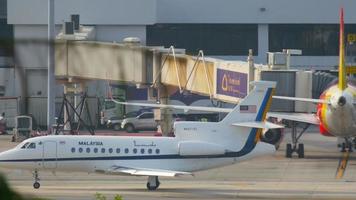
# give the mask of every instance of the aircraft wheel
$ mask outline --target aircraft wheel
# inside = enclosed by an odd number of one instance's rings
[[[34,189],[39,189],[40,187],[40,183],[39,182],[35,182],[33,185]]]
[[[349,152],[353,152],[353,146],[351,142],[348,142],[347,148]]]
[[[292,156],[292,145],[288,143],[286,146],[286,156],[287,158],[291,158]]]
[[[341,152],[346,152],[346,144],[343,142],[341,145]]]
[[[156,190],[159,186],[159,184],[158,184],[155,186],[151,186],[150,183],[146,183],[148,184],[146,185],[148,190],[152,191]]]
[[[115,124],[113,127],[113,128],[115,131],[119,131],[121,129],[121,125],[119,124]]]
[[[300,158],[304,158],[304,144],[298,144],[298,157]]]
[[[132,133],[135,132],[135,129],[133,125],[131,124],[127,124],[126,126],[125,124],[125,129],[128,133]]]
[[[155,177],[149,177],[149,179],[146,186],[147,186],[147,189],[151,191],[156,190],[160,185],[160,183],[157,176]],[[152,182],[152,186],[151,184]]]
[[[356,138],[353,138],[352,143],[351,141],[351,146],[354,148],[356,148]]]

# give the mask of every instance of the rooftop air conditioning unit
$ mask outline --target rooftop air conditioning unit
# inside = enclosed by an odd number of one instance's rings
[[[267,55],[267,63],[269,68],[273,70],[280,69],[287,69],[287,54],[283,52],[268,52]]]
[[[65,22],[64,25],[64,34],[67,35],[73,35],[74,33],[74,23],[72,22]]]
[[[285,70],[290,68],[290,59],[291,55],[302,55],[302,50],[294,49],[283,49],[283,51],[281,52],[267,52],[267,63],[269,68],[273,70],[281,70],[279,69]]]

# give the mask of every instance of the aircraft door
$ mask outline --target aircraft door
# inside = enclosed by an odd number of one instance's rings
[[[53,141],[45,141],[43,144],[43,151],[42,156],[43,168],[48,169],[55,169],[57,166],[57,142]]]

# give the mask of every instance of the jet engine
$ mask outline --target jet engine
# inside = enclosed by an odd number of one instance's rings
[[[268,130],[264,130],[262,136],[261,141],[278,146],[282,139],[283,138],[282,129],[266,129]]]

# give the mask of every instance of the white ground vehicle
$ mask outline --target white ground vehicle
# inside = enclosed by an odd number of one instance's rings
[[[124,109],[123,106],[118,105],[113,103],[114,102],[109,101],[105,101],[104,104],[103,108],[100,113],[101,113],[101,117],[100,121],[101,125],[104,125],[108,123],[108,120],[114,117],[117,117],[122,116],[123,110]]]
[[[157,123],[154,118],[154,113],[152,112],[143,112],[143,113],[135,117],[131,117],[127,118],[124,119],[121,124],[121,128],[126,130],[126,131],[130,133],[133,132],[140,130],[156,130],[157,128]]]
[[[145,111],[139,110],[140,111],[135,111],[129,112],[122,117],[119,117],[115,116],[110,118],[107,122],[107,127],[116,130],[116,131],[121,130],[121,125],[122,121],[126,118],[130,118],[134,117],[133,118],[137,116],[141,113]]]
[[[6,134],[7,133],[6,130],[6,124],[5,113],[2,113],[0,116],[0,134]]]

